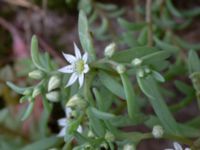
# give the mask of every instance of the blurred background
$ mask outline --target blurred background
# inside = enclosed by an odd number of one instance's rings
[[[57,133],[59,130],[56,124],[56,120],[65,114],[59,105],[52,113],[50,119],[44,114],[40,96],[37,99],[34,108],[34,110],[29,119],[23,122],[20,119],[26,105],[27,104],[19,104],[19,100],[20,96],[7,87],[5,83],[7,81],[12,81],[17,84],[23,86],[31,85],[32,81],[26,79],[27,74],[32,68],[31,62],[29,57],[30,43],[32,35],[34,34],[38,37],[41,50],[48,53],[60,64],[64,63],[60,51],[73,52],[73,41],[79,44],[78,34],[77,30],[78,14],[79,9],[83,9],[88,15],[95,10],[98,16],[100,17],[94,20],[90,15],[91,29],[94,32],[95,46],[100,57],[102,55],[104,47],[115,39],[122,31],[116,21],[118,17],[123,17],[134,22],[136,20],[144,20],[144,17],[139,16],[134,10],[145,5],[145,0],[99,0],[94,1],[90,0],[0,0],[0,150],[30,149],[29,145],[34,142],[49,136],[53,133]],[[196,16],[188,27],[183,30],[176,31],[176,34],[180,36],[185,40],[191,42],[196,43],[200,41],[200,16]],[[149,140],[139,146],[141,150],[152,150],[163,149],[172,144],[159,140],[156,143]],[[173,1],[174,5],[180,9],[190,9],[200,7],[200,0],[182,0],[180,1]],[[180,120],[193,115],[197,112],[195,111],[186,111],[185,116],[179,115]],[[114,4],[115,8],[112,13],[107,13],[105,7],[108,4]],[[62,145],[63,141],[57,140],[58,141],[53,140],[55,145]],[[44,122],[48,122],[47,126],[43,126]],[[47,127],[49,131],[47,135],[46,133]],[[176,18],[179,22],[183,21]]]

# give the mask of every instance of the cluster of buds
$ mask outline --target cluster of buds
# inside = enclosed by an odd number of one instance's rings
[[[47,92],[46,97],[49,101],[53,102],[55,102],[59,101],[59,93],[56,89],[60,86],[60,78],[57,76],[55,75],[51,77],[48,82],[48,94]]]

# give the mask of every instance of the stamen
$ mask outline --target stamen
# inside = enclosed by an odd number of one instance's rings
[[[79,74],[83,73],[84,69],[84,61],[81,59],[80,59],[76,61],[75,64],[75,71]]]

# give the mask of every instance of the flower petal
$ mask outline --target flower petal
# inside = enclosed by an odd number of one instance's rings
[[[189,148],[185,148],[185,150],[192,150]]]
[[[74,69],[73,65],[70,65],[63,67],[58,70],[59,72],[66,73],[72,73]]]
[[[66,107],[65,112],[67,117],[70,117],[72,110],[70,107]]]
[[[58,125],[61,126],[66,126],[67,122],[67,119],[66,118],[62,118],[58,120]]]
[[[72,63],[76,61],[76,57],[72,56],[74,55],[67,54],[63,52],[64,53],[62,53],[66,60],[70,63]]]
[[[180,144],[176,142],[173,143],[175,150],[183,150]]]
[[[78,76],[76,73],[73,73],[70,78],[66,86],[67,87],[71,85],[77,80]]]
[[[82,58],[85,63],[87,62],[88,58],[88,53],[85,53]]]
[[[66,133],[66,129],[67,129],[65,126],[64,129],[63,127],[57,136],[60,137],[64,137]]]
[[[83,131],[83,130],[82,126],[79,125],[77,129],[77,132],[82,133]]]
[[[78,79],[79,79],[79,88],[81,88],[83,84],[84,80],[84,74],[81,74]]]
[[[87,73],[89,71],[89,67],[88,64],[85,64],[84,67],[84,71],[82,72]]]
[[[79,49],[75,43],[74,42],[74,46],[75,54],[76,58],[81,59],[81,54]]]

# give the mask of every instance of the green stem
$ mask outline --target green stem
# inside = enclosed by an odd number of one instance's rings
[[[94,101],[91,91],[92,86],[91,88],[92,82],[96,74],[97,73],[93,71],[92,73],[88,74],[88,76],[86,76],[85,80],[86,80],[84,85],[84,89],[83,93],[84,91],[84,96],[87,101],[88,101],[90,105],[94,106],[95,105]]]
[[[164,138],[167,139],[176,141],[190,146],[190,148],[193,144],[194,143],[190,140],[179,136],[171,135],[167,134],[169,135],[165,135]]]

